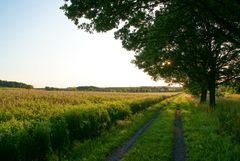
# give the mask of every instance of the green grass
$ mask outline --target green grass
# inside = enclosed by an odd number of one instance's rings
[[[137,130],[139,128],[147,122],[152,116],[162,105],[163,104],[158,104],[154,106],[143,112],[137,114],[130,118],[126,119],[122,121],[118,121],[117,125],[113,127],[107,132],[103,133],[101,136],[94,139],[85,140],[84,142],[75,142],[72,152],[71,152],[66,156],[67,160],[72,161],[98,161],[105,160],[106,156],[111,153],[112,149],[116,148],[117,147],[126,139],[134,134]]]
[[[218,103],[214,112],[214,113],[218,119],[221,127],[222,132],[224,132],[232,137],[232,141],[236,142],[236,143],[240,144],[240,95],[229,95],[229,96],[225,98],[217,99]]]
[[[207,108],[203,106],[201,107],[197,106],[187,95],[186,97],[186,101],[181,104],[183,110],[182,111],[184,134],[185,141],[187,148],[187,160],[190,161],[240,161],[240,145],[233,142],[230,135],[227,134],[221,130],[221,125],[218,118],[215,114],[215,111],[208,112]]]
[[[138,160],[151,161],[169,161],[172,159],[173,129],[174,111],[176,111],[171,109],[167,109],[163,111],[162,112],[159,116],[147,130],[134,145],[130,150],[124,157],[121,161],[134,161]]]
[[[168,161],[172,160],[173,141],[174,133],[175,108],[177,103],[181,102],[181,96],[177,96],[170,98],[163,101],[162,104],[165,104],[166,108],[167,109],[163,110],[156,120],[153,123],[145,132],[123,158],[122,161],[134,161],[138,160],[151,161]]]

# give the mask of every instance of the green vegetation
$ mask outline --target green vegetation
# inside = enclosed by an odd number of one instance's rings
[[[238,80],[236,81],[232,81],[225,83],[220,86],[219,85],[218,91],[220,92],[227,93],[236,94],[240,94],[240,81]]]
[[[52,155],[59,159],[62,158],[63,152],[76,140],[83,141],[86,139],[90,139],[100,135],[114,125],[120,120],[131,118],[133,114],[144,110],[150,106],[159,102],[170,95],[168,94],[135,94],[93,93],[71,92],[51,92],[32,90],[21,90],[1,89],[0,92],[1,95],[0,100],[0,122],[1,120],[0,129],[1,134],[0,143],[0,153],[1,159],[11,161],[22,160],[26,161],[31,160],[48,160]]]
[[[168,161],[172,160],[172,151],[173,139],[174,125],[176,101],[176,97],[172,98],[170,98],[165,100],[161,102],[161,105],[166,107],[166,109],[162,111],[160,115],[158,117],[153,123],[140,138],[123,158],[122,161],[128,161],[145,160],[160,161],[165,160],[163,161]]]
[[[239,107],[239,103],[233,102],[226,106],[225,101],[228,102],[227,100],[219,100],[219,104],[215,110],[209,109],[209,107],[204,105],[200,106],[196,104],[194,100],[188,96],[182,98],[181,108],[182,106],[182,115],[183,119],[184,135],[187,148],[187,160],[192,161],[209,161],[216,160],[227,161],[231,160],[238,161],[240,160],[240,143],[235,140],[236,135],[235,131],[238,131],[240,126],[239,122],[231,122],[233,120],[239,119],[239,113],[240,109],[234,108],[232,109],[231,105],[235,104],[235,107]],[[229,113],[233,109],[238,110],[237,114]],[[229,130],[232,125],[235,130]],[[233,124],[229,125],[228,121],[229,121]],[[226,120],[232,118],[227,121]],[[238,136],[239,139],[239,133]]]
[[[231,81],[239,81],[240,75],[240,56],[239,52],[240,42],[240,21],[238,12],[240,8],[239,0],[229,0],[225,1],[215,0],[202,0],[198,1],[192,0],[141,0],[131,1],[127,0],[115,1],[103,1],[99,0],[91,1],[66,1],[61,8],[69,19],[73,21],[78,28],[90,33],[97,32],[105,32],[113,30],[115,38],[122,41],[122,46],[126,49],[134,52],[135,58],[133,61],[137,66],[156,80],[163,79],[169,82],[182,83],[186,88],[190,87],[190,91],[197,92],[191,88],[196,88],[201,95],[201,102],[206,102],[207,92],[209,90],[209,105],[213,108],[216,104],[216,89],[219,84]]]
[[[6,81],[0,80],[0,87],[16,88],[21,88],[32,89],[33,87],[34,86],[30,85],[24,83],[12,81]]]
[[[175,87],[157,86],[152,86],[134,87],[104,87],[86,86],[78,86],[80,87],[75,87],[61,88],[49,87],[45,87],[45,90],[50,91],[91,91],[108,92],[131,92],[135,93],[151,92],[178,92],[182,91],[182,87]]]
[[[187,149],[187,160],[192,161],[209,161],[216,160],[227,161],[229,160],[240,161],[240,142],[239,138],[240,116],[240,95],[228,95],[224,98],[219,98],[218,103],[215,109],[210,108],[205,104],[199,105],[194,98],[186,94],[183,94],[168,98],[171,95],[176,93],[147,93],[112,93],[90,92],[50,91],[18,89],[0,89],[0,159],[9,161],[48,160],[97,161],[104,160],[111,152],[115,148],[122,144],[122,142],[135,133],[137,129],[147,122],[160,107],[165,106],[166,108],[124,156],[122,160],[171,160],[172,156],[175,106],[179,103],[182,110],[183,129],[185,142]]]
[[[124,120],[121,120],[117,121],[116,126],[112,127],[108,132],[104,132],[101,136],[94,139],[90,139],[86,140],[83,142],[75,142],[73,150],[67,157],[67,158],[71,158],[68,160],[77,161],[96,161],[105,160],[106,156],[110,154],[112,150],[122,144],[123,140],[124,141],[135,133],[138,129],[139,128],[148,121],[157,110],[162,107],[162,103],[159,103],[155,105],[142,112],[139,112],[131,117]]]
[[[219,99],[219,103],[218,103],[214,112],[214,113],[217,117],[219,121],[219,123],[221,127],[222,132],[226,133],[227,135],[231,136],[233,142],[239,144],[240,144],[240,95],[227,95],[225,99]]]

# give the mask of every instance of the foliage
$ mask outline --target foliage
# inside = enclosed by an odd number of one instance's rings
[[[170,91],[174,92],[178,92],[182,90],[182,88],[180,87],[166,87],[162,86],[156,87],[148,86],[150,87],[145,86],[141,87],[109,87],[103,88],[95,87],[89,86],[91,87],[79,86],[81,87],[77,87],[76,89],[82,91],[97,91],[114,92],[169,92],[167,91],[172,92]]]
[[[11,81],[6,81],[0,80],[0,87],[7,87],[16,88],[20,88],[33,89],[33,86],[32,85],[28,85],[24,83]]]
[[[86,86],[78,86],[80,87],[75,87],[61,88],[49,87],[45,87],[45,90],[50,91],[91,91],[108,92],[131,92],[136,93],[153,92],[180,92],[182,91],[182,87],[178,87],[156,86],[151,86],[133,87],[104,87]]]
[[[219,91],[222,92],[233,94],[235,93],[236,94],[240,94],[240,82],[238,81],[229,81],[231,82],[227,82],[223,84],[219,87]]]
[[[186,86],[184,86],[186,89],[186,91],[195,96],[199,96],[201,93],[201,88],[197,82],[192,82],[190,83],[184,85]]]
[[[215,89],[218,84],[239,78],[240,60],[239,50],[240,44],[239,12],[240,6],[237,0],[230,0],[222,2],[215,0],[201,0],[197,2],[193,0],[160,0],[158,1],[148,0],[126,1],[128,0],[116,1],[103,1],[99,0],[93,1],[72,1],[65,0],[66,4],[61,7],[64,11],[67,17],[73,21],[81,29],[91,32],[95,31],[100,32],[105,32],[116,28],[115,37],[122,40],[123,47],[136,53],[134,63],[155,79],[165,79],[171,82],[178,82],[185,83],[191,81],[197,82],[205,93],[208,88],[210,92],[210,105],[215,107]]]

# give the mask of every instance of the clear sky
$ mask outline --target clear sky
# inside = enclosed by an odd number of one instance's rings
[[[139,69],[133,64],[131,64],[134,54],[123,49],[120,42],[114,39],[113,33],[89,34],[77,29],[77,28],[64,14],[59,8],[64,2],[61,0],[1,0],[0,11],[0,80],[19,81],[34,85],[34,87],[43,87],[48,86],[61,87],[65,87],[85,85],[90,85],[102,87],[121,86],[159,86],[164,85],[162,81],[154,82],[149,76]]]

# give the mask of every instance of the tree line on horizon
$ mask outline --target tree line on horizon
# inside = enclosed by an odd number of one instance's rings
[[[72,87],[64,88],[48,87],[48,86],[43,89],[50,91],[58,91],[62,90],[69,91],[91,91],[108,92],[133,92],[137,93],[144,92],[178,92],[183,91],[183,88],[181,87],[177,87],[159,86],[151,86],[133,87],[104,87],[88,86],[84,86]]]
[[[32,88],[35,88],[31,85],[30,85],[23,83],[14,81],[10,81],[0,80],[0,87],[16,88],[34,89]]]
[[[44,88],[36,88],[39,89],[43,89],[47,91],[87,91],[108,92],[131,92],[135,93],[154,92],[183,92],[181,91],[189,92],[196,96],[200,96],[201,94],[199,87],[197,84],[191,84],[190,88],[185,86],[184,87],[180,87],[160,86],[150,86],[130,87],[106,87],[86,86],[71,87],[63,88],[51,87],[47,86]],[[240,82],[238,81],[230,81],[219,86],[218,88],[218,92],[221,93],[225,93],[240,94]],[[30,89],[34,89],[34,85],[29,85],[21,82],[11,81],[0,80],[0,87],[7,88],[19,88]]]

